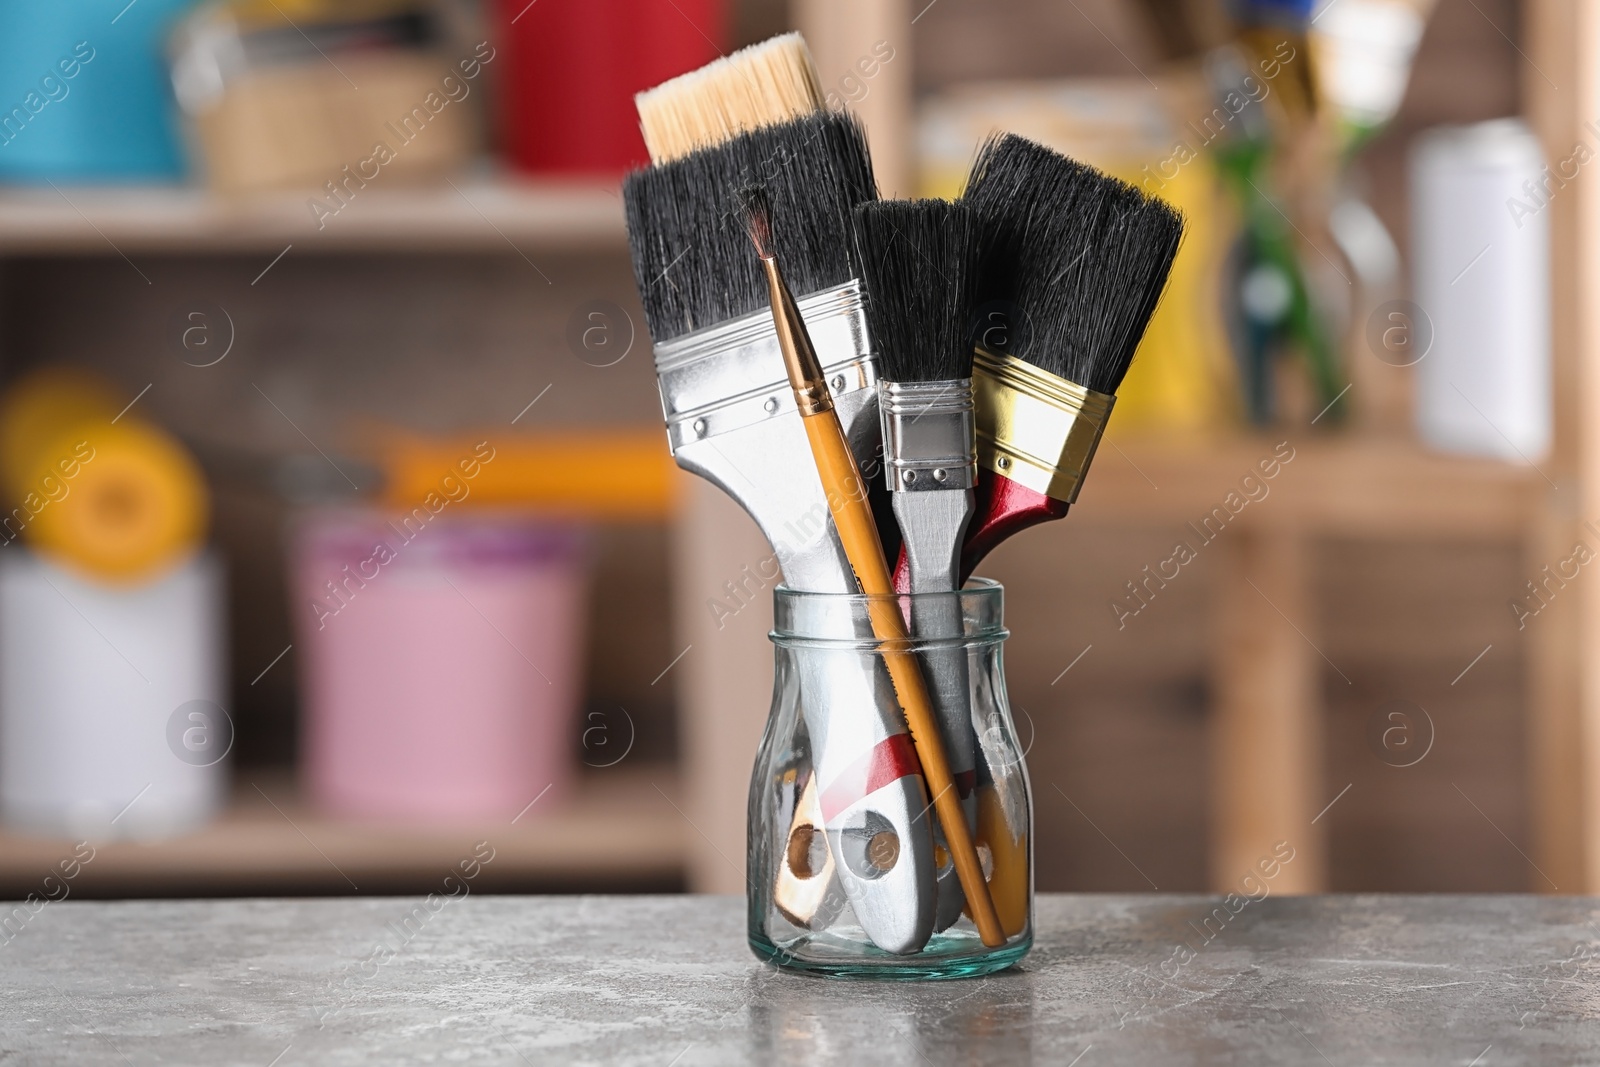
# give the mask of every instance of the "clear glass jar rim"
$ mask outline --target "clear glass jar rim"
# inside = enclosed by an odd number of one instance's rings
[[[965,588],[954,592],[895,594],[891,597],[873,597],[866,594],[819,592],[795,590],[781,583],[775,589],[775,597],[780,600],[802,601],[811,600],[850,604],[864,608],[871,600],[884,599],[933,601],[942,598],[959,598],[966,603],[980,603],[990,607],[998,613],[1003,603],[1004,587],[992,579],[974,576],[968,579]]]
[[[871,631],[868,604],[893,599],[904,616],[936,617],[939,607],[963,619],[964,634],[954,637],[934,638],[918,635],[911,639],[910,650],[948,645],[996,644],[1010,636],[1003,623],[1004,587],[991,579],[973,577],[961,591],[882,596],[800,591],[781,585],[774,590],[774,627],[768,637],[779,646],[822,645],[873,650],[880,644]]]

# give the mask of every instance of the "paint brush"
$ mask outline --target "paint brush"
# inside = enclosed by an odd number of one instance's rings
[[[879,399],[887,483],[904,545],[906,584],[895,591],[916,594],[909,600],[911,630],[919,641],[937,642],[921,653],[942,732],[950,769],[969,827],[975,827],[975,742],[959,586],[959,567],[963,537],[974,510],[977,472],[972,373],[973,349],[968,328],[974,304],[977,235],[975,215],[967,205],[939,200],[870,202],[856,208],[854,234],[867,301],[867,318],[880,368]],[[960,917],[965,900],[948,855],[938,869],[939,901],[935,930],[945,929]]]
[[[979,334],[973,368],[980,478],[977,512],[963,547],[962,580],[997,545],[1022,529],[1064,516],[1078,494],[1110,414],[1119,387],[1163,291],[1182,234],[1182,218],[1172,207],[1132,186],[1016,135],[1006,134],[987,142],[976,161],[963,200],[977,213],[985,238],[980,270],[980,304],[1006,308],[1005,322],[990,324]]]
[[[687,153],[627,176],[624,197],[635,274],[651,337],[670,446],[677,464],[725,490],[763,529],[790,589],[852,594],[856,589],[787,379],[768,304],[768,289],[737,214],[735,191],[755,181],[766,184],[773,216],[786,230],[789,275],[828,382],[838,419],[859,463],[872,462],[878,447],[876,379],[850,240],[850,213],[856,204],[877,197],[860,127],[848,116],[816,111],[792,118],[794,99],[781,96],[767,114],[716,121],[717,144],[694,149],[694,139],[674,140],[660,108],[646,118],[646,136],[664,159],[685,148]],[[795,820],[821,812],[830,853],[856,919],[874,943],[889,952],[917,951],[933,922],[932,855],[924,788],[892,687],[883,672],[862,672],[829,657],[807,656],[801,661],[800,685],[818,804],[796,805]],[[780,56],[809,65],[802,49],[779,43],[735,55],[717,77],[690,80],[664,96],[678,110],[725,116],[736,111],[723,100],[729,77]],[[887,823],[902,842],[892,871],[862,860],[862,828]],[[826,925],[828,916],[796,914],[804,926]],[[679,126],[707,125],[700,117],[684,116]],[[925,870],[931,888],[916,896]],[[789,82],[803,84],[815,76],[795,74]]]
[[[766,277],[773,321],[788,376],[835,525],[846,550],[860,592],[866,596],[870,621],[901,707],[962,887],[984,945],[997,948],[1005,941],[946,756],[938,719],[915,655],[909,651],[910,638],[898,604],[860,472],[850,450],[805,324],[783,275],[774,247],[771,211],[764,188],[757,186],[741,191],[742,214]]]

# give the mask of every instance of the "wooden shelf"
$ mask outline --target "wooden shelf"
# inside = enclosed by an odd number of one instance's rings
[[[333,820],[310,809],[297,795],[290,775],[247,772],[236,775],[233,803],[219,819],[185,836],[153,842],[95,843],[95,855],[71,884],[74,896],[324,893],[352,894],[435,891],[441,879],[474,852],[474,843],[487,840],[495,852],[473,889],[521,889],[669,886],[683,879],[685,837],[692,832],[677,809],[678,779],[672,767],[616,768],[587,773],[567,801],[542,800],[518,819],[431,825]],[[40,891],[40,882],[74,849],[71,841],[0,832],[0,893],[13,898]]]
[[[1271,435],[1181,441],[1110,436],[1103,441],[1074,512],[1074,522],[1197,524],[1286,440],[1295,457],[1266,482],[1267,496],[1248,504],[1239,515],[1248,522],[1301,527],[1311,533],[1356,536],[1510,540],[1523,537],[1550,489],[1539,471],[1526,465],[1432,453],[1412,439],[1360,433],[1319,434],[1289,428]]]
[[[623,210],[617,183],[528,181],[510,179],[454,177],[448,185],[362,188],[339,213],[318,221],[309,206],[310,192],[229,197],[188,186],[17,188],[0,189],[0,255],[108,255],[137,253],[280,252],[292,242],[297,254],[320,251],[405,250],[428,251],[519,251],[525,248],[625,249]]]

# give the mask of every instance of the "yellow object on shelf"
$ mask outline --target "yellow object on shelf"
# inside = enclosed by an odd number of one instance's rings
[[[1203,156],[1189,163],[1161,188],[1147,188],[1182,212],[1185,220],[1184,239],[1170,273],[1167,290],[1149,324],[1124,381],[1118,389],[1117,423],[1123,429],[1153,427],[1176,431],[1199,430],[1229,425],[1237,421],[1233,366],[1222,321],[1218,280],[1230,230],[1218,220],[1232,217],[1231,209],[1219,201],[1215,170]],[[1115,175],[1139,185],[1144,175],[1130,165],[1106,168]]]
[[[1211,163],[1202,153],[1176,151],[1181,139],[1153,89],[1142,81],[1098,79],[1031,83],[980,83],[954,88],[924,105],[919,127],[923,195],[949,197],[960,195],[978,145],[994,132],[1013,132],[1097,167],[1169,202],[1185,215],[1185,233],[1162,302],[1150,322],[1128,374],[1118,390],[1114,424],[1122,430],[1152,427],[1178,432],[1210,429],[1234,422],[1234,375],[1217,288],[1230,215]]]
[[[204,536],[206,496],[201,475],[193,460],[170,436],[149,424],[124,420],[115,425],[81,425],[57,440],[52,454],[64,454],[76,435],[89,447],[66,497],[39,512],[27,531],[34,546],[101,578],[119,581],[140,580],[154,575],[191,553]]]
[[[377,462],[384,472],[385,503],[407,508],[424,501],[430,493],[468,503],[529,506],[558,516],[607,520],[659,520],[671,514],[679,475],[657,428],[606,431],[586,430],[503,436],[497,431],[477,437],[442,440],[407,436],[391,437],[380,447]]]
[[[0,522],[6,541],[21,536],[39,551],[91,577],[111,583],[150,580],[192,554],[205,537],[207,494],[202,473],[184,447],[157,426],[119,411],[117,395],[102,380],[73,371],[50,370],[26,378],[9,392],[0,408],[0,473],[10,506]]]
[[[34,372],[10,388],[0,404],[0,477],[8,500],[18,499],[40,487],[34,484],[41,458],[49,451],[48,445],[71,426],[97,419],[110,423],[120,406],[116,395],[102,379],[81,371],[63,368]]]

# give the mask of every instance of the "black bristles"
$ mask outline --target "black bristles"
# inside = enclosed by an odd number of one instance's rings
[[[1131,185],[1009,133],[986,143],[975,165],[964,200],[973,206],[990,237],[984,244],[982,302],[1004,308],[1009,320],[1004,351],[1095,392],[1114,393],[1121,383],[1163,291],[1182,234],[1183,220],[1173,208]]]
[[[984,144],[974,165],[962,200],[976,211],[984,223],[984,247],[981,257],[979,302],[985,304],[1014,301],[1020,271],[1029,255],[1047,244],[1073,247],[1075,254],[1086,246],[1094,215],[1087,203],[1094,201],[1100,175],[1089,167],[1015,135],[1007,134],[991,138]]]
[[[739,192],[757,184],[765,189],[772,230],[781,235],[783,268],[792,290],[799,297],[846,282],[857,275],[850,237],[850,213],[857,204],[877,197],[864,135],[853,117],[829,111],[754,131],[667,164],[632,172],[624,181],[624,198],[634,270],[651,336],[658,344],[768,307],[768,289],[739,208]]]
[[[947,381],[971,377],[973,350],[969,327],[974,304],[978,236],[976,215],[968,205],[940,200],[884,201],[862,204],[854,212],[854,236],[866,298],[866,319],[882,377],[895,382]]]

